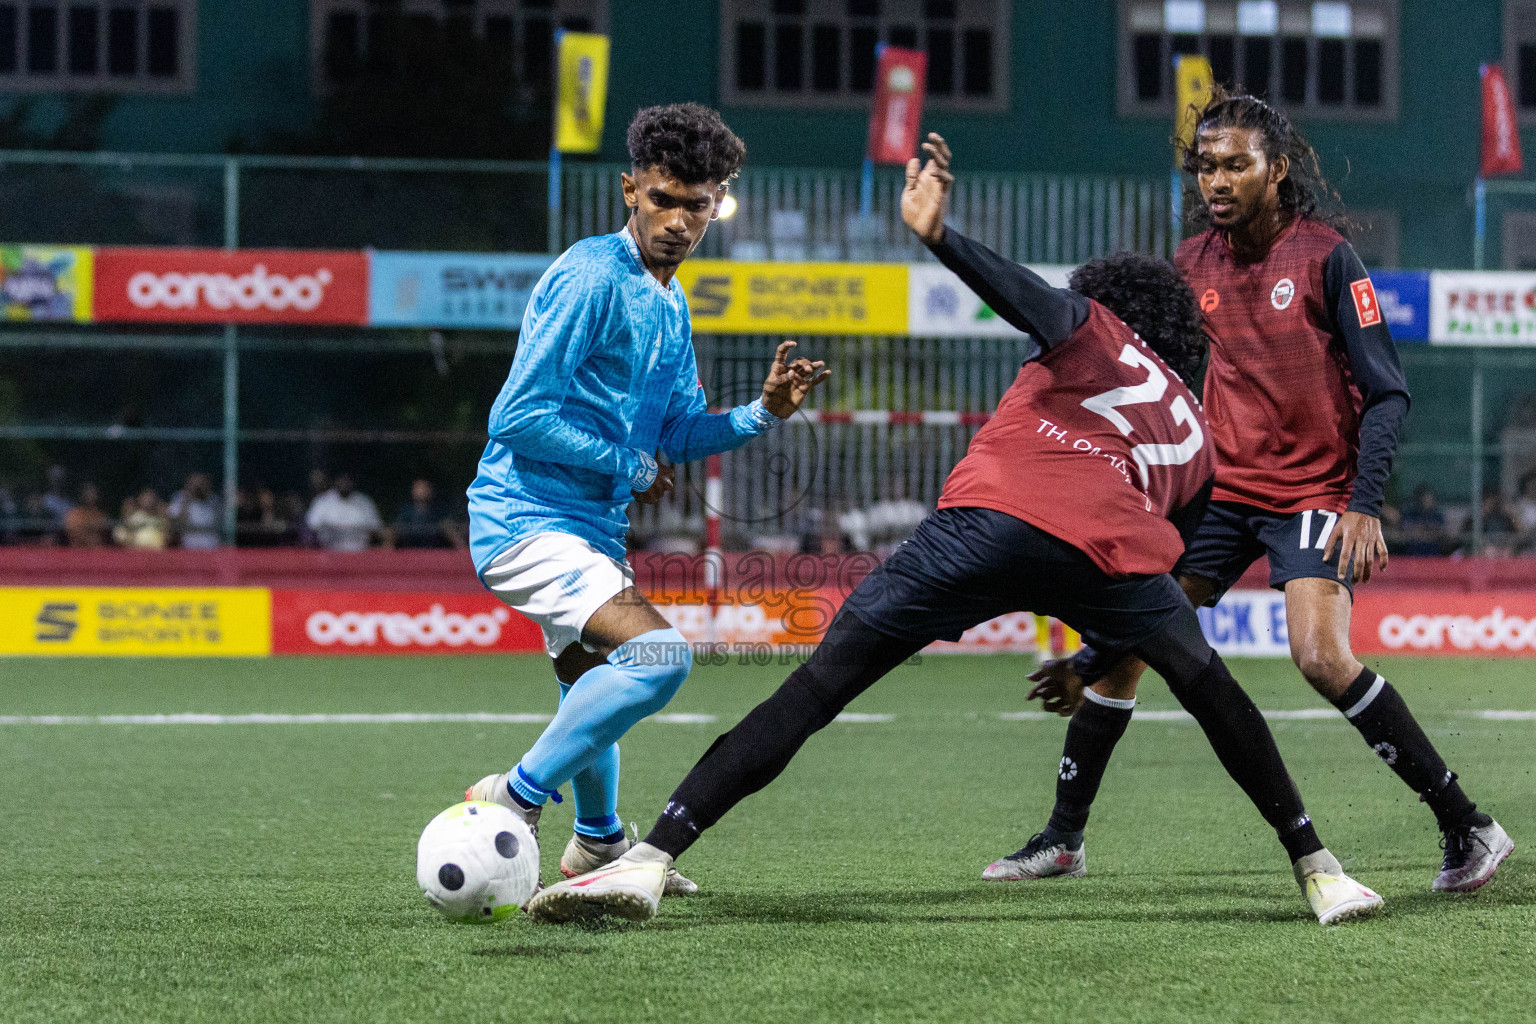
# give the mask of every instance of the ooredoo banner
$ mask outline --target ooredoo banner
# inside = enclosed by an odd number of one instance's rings
[[[1462,591],[1361,591],[1355,599],[1351,641],[1357,653],[1499,657],[1536,657],[1536,593],[1515,591],[1467,593]]]
[[[316,250],[240,250],[106,247],[95,250],[94,318],[100,322],[223,323],[364,325],[368,318],[368,263],[363,252]]]
[[[545,649],[539,626],[512,611],[490,594],[273,590],[272,595],[272,654],[415,654],[540,652]]]

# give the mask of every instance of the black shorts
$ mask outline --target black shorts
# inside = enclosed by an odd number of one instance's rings
[[[1351,581],[1338,579],[1339,548],[1336,544],[1331,560],[1325,561],[1321,552],[1337,525],[1339,513],[1321,510],[1308,510],[1296,513],[1276,513],[1236,502],[1211,502],[1183,558],[1173,571],[1175,576],[1195,576],[1214,581],[1217,589],[1207,604],[1214,606],[1260,556],[1268,555],[1271,587],[1278,590],[1293,579],[1322,578],[1340,582],[1352,593]]]
[[[1028,611],[1056,617],[1082,634],[1087,644],[1106,652],[1132,649],[1162,631],[1181,610],[1188,614],[1189,603],[1171,575],[1112,578],[1077,548],[1015,517],[984,508],[946,508],[926,518],[914,534],[852,592],[842,607],[882,634],[925,645],[934,640],[957,640],[967,628],[1009,612]]]

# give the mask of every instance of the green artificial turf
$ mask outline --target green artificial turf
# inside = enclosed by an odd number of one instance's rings
[[[537,724],[186,725],[0,724],[0,1021],[504,1022],[761,1021],[1370,1021],[1523,1021],[1536,1017],[1536,721],[1488,721],[1473,711],[1536,708],[1536,672],[1528,661],[1382,660],[1473,798],[1504,822],[1519,847],[1496,880],[1475,898],[1434,897],[1427,889],[1440,857],[1432,817],[1339,718],[1272,723],[1322,836],[1349,869],[1388,900],[1382,918],[1326,931],[1309,915],[1277,842],[1220,767],[1192,723],[1144,720],[1129,727],[1088,830],[1088,879],[985,884],[980,869],[1019,846],[1047,817],[1064,722],[999,719],[1027,707],[1022,658],[930,657],[876,686],[850,710],[895,716],[890,721],[835,723],[811,742],[780,780],[733,812],[680,863],[704,892],[667,903],[648,927],[540,928],[521,918],[482,928],[446,924],[423,903],[414,884],[414,842],[424,824],[480,775],[509,767],[538,733]],[[0,716],[284,712],[549,712],[555,687],[541,658],[7,661],[0,665]],[[713,738],[779,683],[783,667],[700,667],[669,710],[719,715],[719,724],[640,724],[625,741],[622,815],[647,827],[673,787]],[[1234,670],[1266,710],[1324,707],[1285,662],[1234,661]],[[569,802],[545,814],[545,875],[552,873],[572,815]],[[1165,687],[1148,681],[1141,709],[1173,709]]]

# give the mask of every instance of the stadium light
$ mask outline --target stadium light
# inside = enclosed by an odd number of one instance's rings
[[[723,220],[731,218],[737,210],[737,202],[733,195],[727,194],[721,200],[718,207],[718,219]]]

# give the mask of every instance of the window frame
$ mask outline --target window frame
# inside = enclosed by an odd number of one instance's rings
[[[198,0],[61,0],[48,4],[57,11],[55,30],[55,71],[45,73],[27,70],[27,16],[30,5],[26,0],[6,0],[16,11],[16,71],[0,74],[0,93],[16,94],[103,93],[122,95],[188,95],[196,92],[198,77]],[[133,75],[112,74],[109,69],[110,35],[107,15],[113,8],[131,6],[138,12],[137,67]],[[171,8],[177,12],[177,73],[173,76],[152,76],[149,72],[150,51],[149,14],[154,8]],[[69,71],[71,7],[94,7],[99,13],[96,44],[96,72],[89,74]]]
[[[719,0],[718,85],[721,106],[763,109],[803,109],[848,110],[867,109],[875,93],[851,90],[852,60],[844,60],[838,92],[819,92],[812,86],[814,70],[810,42],[817,24],[836,24],[841,30],[840,48],[845,52],[853,29],[873,24],[888,31],[891,22],[923,28],[923,0],[883,0],[883,4],[900,3],[903,11],[873,18],[846,14],[845,0],[804,0],[806,13],[795,16],[774,15],[772,5],[764,0]],[[953,46],[957,63],[951,95],[926,94],[924,102],[928,110],[999,113],[1009,110],[1011,88],[1012,4],[1006,0],[957,0],[959,8],[987,6],[987,16],[957,17],[953,23]],[[794,91],[778,90],[773,75],[774,20],[794,16],[804,26],[802,73],[803,87]],[[737,89],[736,42],[739,21],[761,21],[768,27],[764,58],[767,79],[763,90]],[[992,94],[984,98],[964,94],[966,69],[962,66],[966,31],[983,27],[992,32],[991,67]]]
[[[609,0],[550,0],[549,8],[527,8],[522,0],[479,0],[473,8],[477,31],[483,39],[485,20],[490,17],[510,17],[518,26],[514,40],[514,63],[520,69],[524,66],[525,52],[521,25],[529,15],[548,18],[557,32],[563,20],[578,17],[590,18],[593,32],[607,34],[609,24]],[[327,28],[331,13],[356,13],[364,30],[371,5],[367,0],[309,0],[309,36],[311,93],[317,97],[326,97],[338,86],[327,75]],[[405,15],[431,14],[441,22],[452,0],[401,0],[401,13]],[[519,75],[508,81],[508,89],[531,87]],[[359,55],[366,61],[365,45]],[[555,56],[551,54],[551,67],[555,67]]]
[[[1279,0],[1278,26],[1273,36],[1254,37],[1275,39],[1271,54],[1271,81],[1278,91],[1285,71],[1281,45],[1285,39],[1305,39],[1309,55],[1306,100],[1300,104],[1286,101],[1272,90],[1270,100],[1299,119],[1341,122],[1385,123],[1399,120],[1401,83],[1400,0],[1369,0],[1369,6],[1382,8],[1385,24],[1381,42],[1381,102],[1373,107],[1319,103],[1316,54],[1321,37],[1311,33],[1301,37],[1286,29],[1287,9],[1310,8],[1310,2]],[[1116,107],[1119,118],[1162,118],[1172,122],[1176,100],[1171,93],[1154,102],[1138,99],[1134,49],[1137,32],[1132,25],[1132,11],[1150,0],[1117,0]],[[1230,35],[1240,40],[1235,50],[1241,53],[1243,36],[1235,30],[1212,33],[1209,28],[1197,38]],[[1346,97],[1353,92],[1353,58],[1344,75]],[[1165,54],[1171,49],[1171,34],[1164,29],[1161,33]],[[1347,47],[1357,39],[1373,37],[1353,36],[1345,41]],[[1358,1],[1364,6],[1364,0],[1349,0],[1352,9]],[[1213,0],[1235,5],[1236,0]]]
[[[1517,115],[1517,123],[1521,125],[1536,125],[1536,106],[1525,107],[1520,105],[1519,49],[1521,42],[1536,45],[1536,0],[1504,0],[1502,24],[1502,63],[1506,80],[1509,84]],[[1528,34],[1521,36],[1517,30],[1521,13],[1525,14],[1530,26]]]

